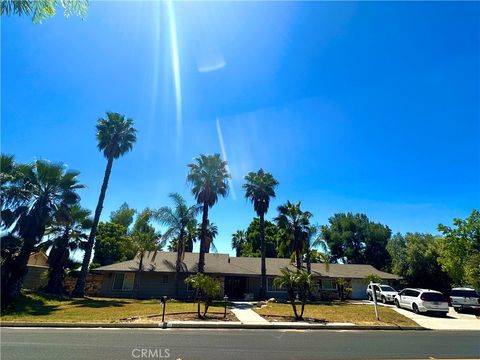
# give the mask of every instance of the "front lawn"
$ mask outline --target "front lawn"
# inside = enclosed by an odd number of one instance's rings
[[[24,290],[22,296],[7,310],[2,313],[0,321],[33,322],[83,322],[87,323],[98,322],[122,322],[132,318],[158,314],[162,314],[162,306],[158,300],[143,300],[116,298],[98,298],[94,297],[76,298],[53,296],[44,293]],[[194,319],[197,308],[196,303],[169,301],[166,307],[166,319],[171,320],[187,316]],[[223,306],[211,306],[207,315],[212,313],[212,317],[219,318],[224,312]],[[143,319],[138,319],[137,322],[142,322]]]
[[[325,322],[347,322],[359,325],[388,325],[411,326],[419,326],[413,320],[409,319],[393,310],[382,306],[378,306],[380,321],[375,321],[374,307],[369,305],[357,305],[345,303],[330,303],[326,304],[307,304],[305,307],[304,318],[306,321]],[[265,307],[254,309],[260,315],[271,321],[295,321],[291,304],[269,303]]]

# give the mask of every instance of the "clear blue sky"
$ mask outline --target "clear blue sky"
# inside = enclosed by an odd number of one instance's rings
[[[245,200],[241,186],[243,175],[262,166],[281,182],[267,217],[272,219],[280,202],[301,200],[303,208],[312,212],[316,223],[323,224],[336,212],[362,212],[397,231],[436,232],[437,223],[450,223],[453,217],[466,217],[474,207],[480,208],[480,37],[480,3],[406,2],[327,3],[323,2],[175,3],[170,10],[167,3],[137,2],[91,2],[88,17],[83,21],[73,16],[66,20],[61,14],[36,26],[27,18],[2,18],[1,69],[1,150],[24,162],[39,158],[62,162],[81,172],[81,179],[89,188],[81,192],[83,206],[95,209],[106,162],[96,147],[94,123],[108,110],[120,112],[135,120],[139,139],[132,152],[114,163],[102,219],[124,202],[138,209],[168,205],[167,193],[179,192],[193,202],[186,180],[187,164],[199,153],[221,152],[220,132],[232,174],[233,190],[227,199],[221,199],[209,214],[220,230],[215,244],[220,252],[230,252],[230,233],[247,226],[253,215],[252,205]]]

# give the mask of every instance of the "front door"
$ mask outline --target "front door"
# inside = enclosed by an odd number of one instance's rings
[[[234,300],[237,299],[243,299],[244,295],[247,291],[246,292],[247,286],[247,278],[239,276],[225,276],[225,293],[229,298]]]

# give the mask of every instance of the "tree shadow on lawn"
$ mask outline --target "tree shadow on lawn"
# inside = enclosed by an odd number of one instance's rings
[[[12,303],[8,308],[2,310],[2,316],[5,315],[48,315],[55,311],[57,311],[60,305],[54,305],[46,303],[45,299],[41,298],[34,298],[26,296],[22,294],[19,298]]]
[[[93,299],[87,297],[83,298],[79,298],[71,299],[70,305],[78,307],[94,308],[115,307],[122,307],[130,303],[130,302],[123,300],[112,300],[114,299],[106,300]]]

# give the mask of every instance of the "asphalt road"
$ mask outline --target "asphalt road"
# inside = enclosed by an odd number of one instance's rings
[[[347,331],[317,330],[313,331],[275,330],[193,330],[171,329],[165,330],[153,329],[37,329],[4,328],[0,330],[1,340],[1,359],[37,360],[94,359],[130,360],[135,359],[180,359],[184,360],[205,359],[279,359],[379,359],[480,358],[480,332],[459,331]]]

